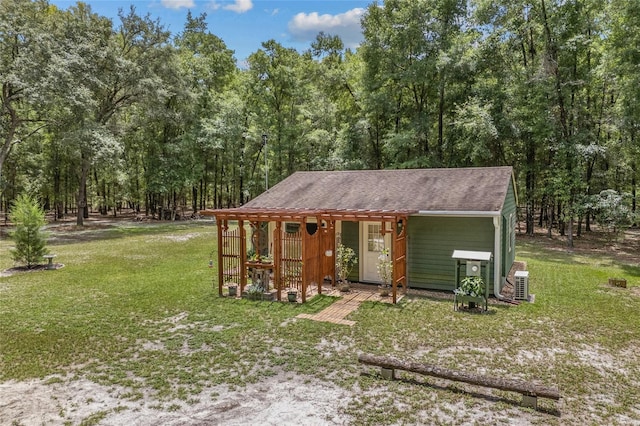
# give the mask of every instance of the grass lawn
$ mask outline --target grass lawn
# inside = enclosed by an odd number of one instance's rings
[[[189,407],[218,404],[229,393],[240,395],[250,389],[269,389],[284,381],[316,389],[316,398],[325,397],[320,388],[337,389],[334,412],[322,418],[323,423],[376,424],[608,424],[640,424],[640,386],[640,270],[639,263],[619,262],[605,255],[574,254],[551,249],[541,240],[520,239],[517,246],[518,259],[526,261],[530,272],[530,292],[536,295],[535,304],[491,305],[489,313],[480,315],[453,311],[452,301],[411,295],[396,306],[367,302],[349,317],[357,323],[350,327],[294,318],[300,313],[316,313],[335,300],[322,295],[303,305],[220,299],[211,282],[216,270],[206,267],[215,243],[215,229],[210,223],[142,224],[125,223],[87,230],[54,231],[50,249],[66,267],[53,271],[31,272],[0,278],[0,386],[0,398],[34,379],[44,386],[71,388],[80,379],[108,389],[113,399],[109,407],[79,414],[61,401],[49,418],[56,424],[115,424],[122,412],[145,409],[147,424],[167,413],[188,412]],[[561,402],[539,400],[538,411],[519,407],[521,395],[406,374],[392,382],[381,380],[375,371],[357,364],[357,355],[362,352],[389,355],[487,375],[537,381],[560,388]],[[11,242],[0,240],[0,270],[13,266],[8,253]],[[612,288],[606,285],[608,277],[625,277],[629,289]],[[4,417],[0,412],[0,423],[29,424],[25,419]],[[93,403],[90,395],[76,405]],[[252,416],[245,410],[245,422],[251,422]]]

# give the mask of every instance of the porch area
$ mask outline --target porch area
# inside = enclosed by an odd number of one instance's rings
[[[336,210],[263,209],[241,208],[232,209],[204,210],[203,215],[215,216],[217,229],[217,264],[218,292],[221,297],[229,286],[238,286],[238,296],[257,291],[272,294],[275,301],[287,300],[286,292],[295,291],[300,302],[304,303],[311,294],[325,294],[336,289],[336,250],[340,237],[336,232],[336,222],[380,222],[380,236],[390,235],[393,272],[390,300],[393,304],[399,300],[400,291],[404,294],[407,288],[406,270],[407,252],[406,230],[408,217],[412,211]]]

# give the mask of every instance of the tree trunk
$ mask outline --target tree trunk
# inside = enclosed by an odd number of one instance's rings
[[[107,188],[105,179],[103,179],[102,182],[102,202],[100,208],[100,214],[106,216],[108,212],[108,201]]]
[[[456,371],[432,365],[408,361],[402,361],[394,358],[364,354],[359,354],[358,361],[363,364],[372,365],[388,369],[397,369],[430,376],[482,386],[493,388],[506,391],[518,392],[524,395],[542,397],[556,400],[560,399],[559,391],[555,388],[539,384],[511,379],[505,379],[479,375],[462,371]]]
[[[635,214],[637,210],[637,182],[636,178],[637,172],[637,166],[636,162],[633,162],[632,165],[631,192],[632,190],[632,212],[635,216]]]
[[[200,180],[199,184],[200,188],[199,195],[199,209],[201,210],[205,209],[204,198],[204,189],[205,191],[204,182],[204,178],[203,176]]]
[[[77,205],[76,224],[79,226],[84,226],[85,210],[87,207],[87,202],[86,191],[87,181],[89,173],[89,162],[84,153],[83,152],[81,159],[81,170],[79,182],[79,187],[78,194]]]
[[[567,244],[569,248],[573,248],[574,247],[573,236],[573,217],[574,216],[570,215],[569,220],[567,224]]]
[[[61,176],[59,168],[55,166],[53,176],[53,183],[54,211],[55,209],[54,216],[54,221],[61,219],[63,214],[63,204],[61,198]]]
[[[192,213],[194,217],[197,212],[198,210],[198,189],[196,185],[192,185]]]
[[[583,216],[580,216],[578,219],[576,234],[577,237],[580,237],[582,234],[582,228],[583,220]]]
[[[8,115],[8,124],[6,128],[7,129],[1,146],[0,147],[0,178],[2,177],[3,167],[13,145],[17,142],[14,140],[17,129],[21,122],[17,112],[13,107],[13,101],[9,100],[14,96],[12,84],[6,83],[2,85],[3,110],[3,115]]]

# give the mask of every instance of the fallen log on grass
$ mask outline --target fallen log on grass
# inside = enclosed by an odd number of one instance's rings
[[[378,366],[384,369],[391,370],[390,376],[394,377],[394,370],[402,370],[430,376],[482,386],[507,391],[517,392],[523,395],[523,401],[524,405],[537,408],[537,397],[541,397],[551,399],[556,401],[560,399],[559,389],[539,384],[524,381],[520,380],[499,378],[479,375],[462,371],[458,371],[427,364],[408,361],[404,361],[389,357],[378,356],[367,354],[362,354],[357,358],[360,363],[368,365]]]

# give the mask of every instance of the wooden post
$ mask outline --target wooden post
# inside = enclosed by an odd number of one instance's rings
[[[247,253],[246,244],[246,233],[243,220],[238,220],[238,224],[240,236],[240,263],[239,267],[240,281],[240,292],[241,296],[244,291],[246,284],[246,277],[247,273],[246,268],[246,263],[247,259],[246,257]]]
[[[390,253],[392,264],[392,303],[395,304],[397,303],[397,287],[398,277],[400,273],[398,266],[396,263],[397,251],[398,240],[397,225],[397,218],[395,218],[391,226],[392,240],[392,252]],[[385,227],[385,222],[382,222],[382,229],[384,233]]]
[[[281,302],[281,296],[282,286],[280,276],[281,278],[281,258],[282,248],[281,250],[282,236],[281,232],[282,230],[282,222],[278,220],[275,227],[273,238],[273,257],[274,267],[273,271],[274,275],[274,285],[277,290],[277,300]]]
[[[446,379],[456,381],[508,391],[517,392],[529,397],[542,397],[556,400],[560,399],[559,391],[555,388],[520,380],[496,378],[443,368],[427,364],[399,360],[394,358],[364,354],[358,356],[358,361],[363,364],[378,366],[386,369],[395,370],[397,369]],[[532,400],[526,400],[531,404]]]
[[[219,296],[222,297],[223,293],[222,286],[223,288],[223,226],[223,222],[226,229],[227,220],[217,220],[217,245],[218,251],[217,256],[218,262],[217,267],[218,271],[218,284]]]
[[[336,243],[336,221],[332,219],[331,224],[331,228],[332,230],[330,236],[331,240],[330,245],[331,254],[330,259],[329,273],[328,274],[331,280],[332,287],[335,287],[336,281],[336,248],[337,250]]]
[[[407,271],[406,240],[406,234],[407,218],[396,216],[391,226],[393,251],[392,249],[393,277],[392,288],[393,304],[397,303],[397,289],[398,283],[402,282],[403,288],[403,294],[406,294],[408,288]],[[401,224],[402,228],[398,229],[399,224]]]
[[[302,303],[306,303],[306,296],[308,273],[308,269],[309,265],[307,263],[306,255],[308,235],[307,226],[307,217],[305,216],[301,223],[301,241],[302,249],[301,247],[302,265],[302,282],[301,297]]]

